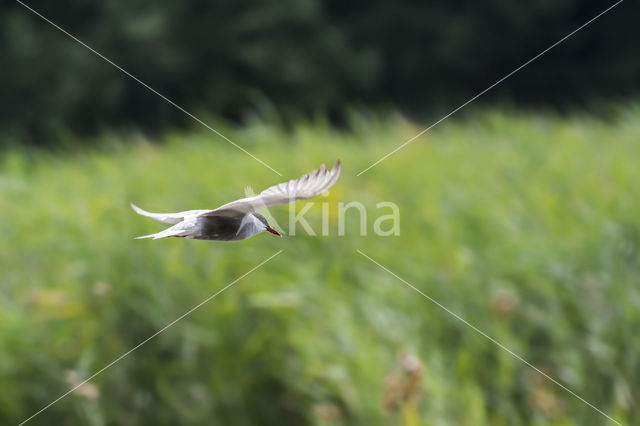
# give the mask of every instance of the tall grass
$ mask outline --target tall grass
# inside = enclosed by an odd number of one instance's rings
[[[640,344],[640,197],[640,127],[637,108],[629,108],[610,121],[584,117],[559,118],[541,115],[486,112],[443,124],[358,178],[355,174],[422,129],[397,117],[377,120],[356,116],[349,131],[339,131],[321,122],[302,123],[289,132],[261,123],[225,130],[227,135],[291,179],[339,157],[344,161],[342,178],[330,194],[331,212],[329,235],[276,238],[264,233],[241,243],[216,243],[178,239],[139,242],[131,237],[160,230],[163,226],[135,215],[128,206],[130,200],[151,211],[173,211],[216,206],[240,196],[248,184],[257,191],[284,180],[211,133],[195,132],[166,135],[158,145],[137,137],[105,136],[104,150],[61,153],[3,152],[0,168],[0,424],[18,423],[277,251],[283,253],[32,420],[31,424],[399,425],[406,422],[423,425],[605,424],[608,420],[355,252],[359,249],[626,425],[639,422]],[[390,377],[404,374],[397,360],[408,352],[421,361],[421,387],[395,410],[384,405]],[[371,231],[378,201],[393,201],[401,207],[401,236],[380,238]],[[338,236],[335,214],[337,202],[360,201],[368,207],[368,236],[360,236],[357,214],[348,213],[346,236]],[[319,234],[323,215],[317,200],[307,219]],[[288,207],[271,208],[271,212],[286,229]]]

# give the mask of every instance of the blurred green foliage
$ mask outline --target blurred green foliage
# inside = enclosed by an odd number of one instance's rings
[[[609,2],[573,0],[419,2],[415,1],[337,1],[305,0],[191,1],[149,0],[88,2],[84,0],[43,1],[35,0],[26,3],[189,111],[240,119],[251,113],[269,114],[274,109],[288,117],[328,114],[338,121],[347,105],[363,103],[371,107],[395,105],[413,113],[450,111],[608,7]],[[0,82],[0,128],[3,134],[0,143],[21,139],[39,145],[55,142],[55,133],[63,130],[94,131],[105,125],[140,126],[150,131],[186,123],[191,119],[14,1],[0,4]],[[601,97],[628,98],[639,91],[640,56],[634,54],[640,39],[640,29],[635,22],[640,14],[639,2],[625,2],[487,94],[481,101],[501,99],[518,104],[541,104],[546,106],[591,105]]]
[[[611,121],[575,116],[571,119],[488,112],[445,123],[358,178],[355,174],[421,129],[399,117],[351,116],[349,133],[333,129],[322,120],[298,124],[291,133],[263,122],[223,131],[288,177],[294,177],[341,157],[344,175],[328,197],[334,213],[337,202],[358,200],[368,206],[368,237],[359,236],[357,215],[347,217],[347,235],[339,237],[333,215],[329,235],[276,238],[264,233],[241,243],[216,243],[178,239],[136,241],[132,237],[161,229],[162,225],[134,214],[127,205],[131,200],[154,212],[213,207],[241,196],[245,184],[257,190],[283,180],[232,146],[206,131],[167,135],[159,146],[139,136],[103,135],[99,150],[65,153],[10,151],[1,158],[0,176],[0,424],[17,424],[280,249],[284,252],[32,420],[33,425],[117,424],[298,425],[483,425],[606,425],[606,419],[355,252],[358,248],[624,424],[638,424],[640,370],[639,199],[635,196],[640,179],[639,108],[623,110]],[[418,393],[401,411],[386,411],[392,378],[398,383],[398,356],[412,353],[423,364]],[[401,236],[379,237],[371,234],[377,201],[397,202],[401,209]],[[307,218],[317,233],[321,228],[322,208],[317,199]],[[270,211],[286,229],[288,209],[281,206]]]

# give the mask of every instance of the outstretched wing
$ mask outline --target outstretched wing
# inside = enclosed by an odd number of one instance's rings
[[[216,209],[203,213],[206,215],[216,215],[226,211],[234,211],[246,213],[251,212],[279,204],[284,204],[299,200],[312,198],[330,189],[337,181],[340,175],[341,163],[339,159],[331,171],[324,164],[318,169],[307,174],[296,180],[293,180],[273,186],[261,192],[259,195],[238,200],[228,203]]]
[[[133,210],[140,215],[151,218],[160,222],[171,224],[176,224],[184,220],[185,217],[191,215],[198,215],[212,211],[210,210],[192,210],[174,213],[154,213],[146,211],[137,206],[132,203],[130,203]]]

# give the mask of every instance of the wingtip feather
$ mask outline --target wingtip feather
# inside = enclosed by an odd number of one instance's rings
[[[133,210],[137,213],[142,215],[145,211],[136,205],[132,202],[130,202],[130,205]]]

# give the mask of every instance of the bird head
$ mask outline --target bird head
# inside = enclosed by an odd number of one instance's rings
[[[265,217],[257,213],[253,213],[253,214],[260,222],[264,227],[261,232],[269,232],[273,234],[278,236],[282,236],[279,232],[272,227],[270,226]]]

